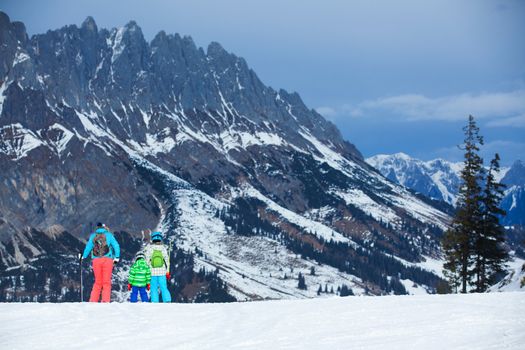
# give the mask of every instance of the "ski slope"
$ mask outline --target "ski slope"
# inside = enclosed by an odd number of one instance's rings
[[[525,293],[509,292],[484,294],[328,298],[222,304],[147,304],[112,303],[108,304],[31,304],[0,304],[0,349],[246,349],[420,349],[523,349],[525,342]]]

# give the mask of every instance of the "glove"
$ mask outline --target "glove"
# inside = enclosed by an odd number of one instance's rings
[[[150,288],[150,284],[147,284],[146,288],[149,292]]]
[[[114,265],[117,265],[119,263],[120,259],[119,258],[115,258],[113,259]]]
[[[129,292],[130,290],[131,292],[132,287],[131,284],[128,283],[127,287]]]
[[[169,280],[170,278],[170,274],[168,271],[166,274],[166,279]]]

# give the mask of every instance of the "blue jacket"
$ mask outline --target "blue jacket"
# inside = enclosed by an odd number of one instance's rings
[[[93,240],[97,233],[105,233],[106,237],[106,241],[110,249],[108,253],[103,257],[116,258],[120,258],[120,246],[115,238],[112,233],[103,228],[98,228],[95,232],[91,234],[89,239],[84,250],[82,258],[85,260],[92,251],[94,247]],[[97,258],[99,257],[94,257],[92,254],[92,258]]]

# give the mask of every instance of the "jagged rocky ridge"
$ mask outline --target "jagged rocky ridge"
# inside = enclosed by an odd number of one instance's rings
[[[196,46],[190,37],[160,33],[148,44],[135,21],[115,30],[98,29],[91,17],[79,27],[73,25],[28,38],[23,23],[10,21],[7,15],[0,12],[0,167],[0,255],[2,259],[2,299],[17,300],[13,285],[23,276],[22,270],[48,271],[36,262],[54,255],[54,243],[69,237],[79,239],[62,252],[72,260],[95,221],[104,221],[123,236],[130,234],[126,244],[131,257],[141,230],[156,227],[168,233],[170,242],[190,256],[192,271],[211,271],[227,285],[228,292],[238,300],[272,298],[309,297],[317,295],[318,286],[350,286],[356,294],[404,293],[415,285],[432,292],[440,280],[430,262],[439,257],[439,237],[449,221],[448,215],[434,207],[432,202],[390,182],[368,165],[354,146],[343,139],[336,127],[304,104],[298,94],[266,87],[244,60],[224,50],[217,42],[209,45],[206,51]],[[176,287],[189,300],[198,300],[199,283],[179,281]],[[47,245],[36,247],[27,232],[38,232]],[[72,286],[70,295],[62,291],[60,301],[73,298],[76,280],[58,282]],[[298,272],[306,276],[307,290],[297,289]],[[121,266],[117,281],[125,278],[126,268]],[[70,262],[59,269],[74,269]],[[43,294],[26,293],[29,299]]]
[[[428,162],[413,158],[406,154],[402,153],[387,155],[380,154],[366,159],[367,162],[381,172],[384,176],[393,181],[435,200],[443,201],[454,206],[457,200],[458,191],[461,184],[460,174],[462,167],[462,163],[454,163],[441,159],[436,159]]]

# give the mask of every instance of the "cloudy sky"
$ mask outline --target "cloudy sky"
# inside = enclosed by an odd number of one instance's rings
[[[496,152],[500,152],[504,164],[509,165],[516,159],[525,159],[525,0],[400,0],[396,1],[304,0],[216,0],[160,1],[51,0],[45,1],[1,0],[0,6],[11,18],[25,22],[29,34],[41,33],[68,24],[80,24],[89,15],[93,16],[99,27],[111,28],[121,26],[132,19],[136,20],[149,41],[160,30],[192,36],[197,45],[205,47],[212,41],[218,41],[229,51],[243,57],[267,85],[298,92],[309,107],[314,108],[337,125],[346,139],[355,144],[366,157],[380,153],[403,152],[425,160],[439,157],[451,160],[461,160],[462,155],[456,146],[463,141],[462,127],[470,113],[476,117],[486,142],[483,152],[487,160]]]

